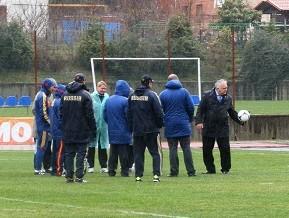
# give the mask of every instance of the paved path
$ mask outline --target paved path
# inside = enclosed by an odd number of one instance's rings
[[[272,141],[266,140],[261,140],[259,141],[231,141],[231,148],[242,149],[261,149],[280,150],[289,150],[289,140],[276,140]],[[0,145],[0,150],[33,150],[33,145]],[[200,148],[202,147],[202,143],[198,141],[194,141],[191,143],[191,147],[196,148]],[[162,146],[163,148],[167,148],[168,147],[167,142],[162,142]]]

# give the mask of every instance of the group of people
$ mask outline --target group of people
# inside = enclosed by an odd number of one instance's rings
[[[87,173],[94,173],[95,151],[97,147],[100,171],[114,177],[120,161],[120,175],[124,177],[129,176],[129,170],[134,165],[136,182],[142,182],[144,171],[145,153],[146,147],[152,157],[153,177],[153,182],[160,182],[160,177],[162,173],[162,152],[160,134],[160,129],[164,126],[164,133],[168,143],[170,167],[169,177],[177,177],[179,172],[178,143],[182,148],[187,175],[191,177],[196,175],[190,146],[192,131],[192,124],[194,116],[194,106],[189,92],[182,85],[176,74],[170,74],[164,90],[158,95],[152,89],[154,81],[149,75],[143,75],[140,86],[133,90],[125,80],[120,80],[116,82],[114,95],[110,96],[106,93],[107,85],[103,80],[97,83],[96,90],[90,94],[85,84],[85,76],[81,73],[77,73],[73,81],[66,86],[59,84],[52,78],[45,79],[42,83],[42,87],[35,97],[34,106],[34,112],[36,124],[36,138],[35,175],[43,175],[42,167],[45,154],[52,146],[51,171],[52,175],[60,175],[65,171],[66,182],[87,182],[84,178],[86,159],[88,164]],[[220,152],[221,160],[221,172],[225,174],[229,173],[231,166],[229,136],[228,115],[239,124],[243,124],[238,118],[237,114],[232,105],[232,99],[227,93],[227,81],[222,79],[217,81],[214,88],[203,96],[197,111],[195,123],[198,130],[202,132],[203,152],[203,159],[207,170],[206,174],[216,174],[212,150],[216,139]],[[74,171],[74,160],[76,168]]]

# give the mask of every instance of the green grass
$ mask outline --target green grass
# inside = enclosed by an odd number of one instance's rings
[[[181,153],[179,154],[180,160],[180,176],[175,178],[161,177],[161,182],[157,184],[152,183],[151,164],[151,157],[146,153],[145,175],[143,183],[136,183],[133,177],[123,178],[118,175],[113,178],[97,173],[87,175],[88,184],[66,184],[63,177],[39,176],[33,176],[32,164],[33,152],[29,151],[0,151],[0,168],[1,176],[0,185],[1,189],[0,202],[0,217],[288,217],[289,211],[289,193],[288,189],[289,173],[289,152],[251,151],[232,150],[232,169],[230,175],[223,175],[218,172],[216,175],[204,175],[200,174],[204,169],[201,156],[201,150],[197,149],[192,151],[197,172],[197,177],[187,177],[185,171]],[[165,150],[164,174],[168,174],[168,154]],[[220,166],[217,149],[215,150],[216,166]]]
[[[288,111],[289,105],[289,101],[277,101],[261,100],[259,101],[236,101],[236,108],[238,111],[242,109],[244,109],[248,110],[251,114],[258,115],[289,115],[289,109]]]
[[[25,108],[27,107],[11,108],[4,108],[6,107],[2,108],[0,106],[0,117],[31,117],[32,115],[32,111],[31,107]]]
[[[236,101],[236,110],[238,111],[242,109],[244,109],[248,110],[251,114],[256,115],[289,115],[289,101]],[[19,108],[0,108],[0,117],[9,117],[7,116],[16,117],[23,117],[32,116],[31,109],[31,108]]]

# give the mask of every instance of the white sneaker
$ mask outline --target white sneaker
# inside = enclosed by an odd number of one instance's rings
[[[129,167],[129,172],[134,173],[135,171],[135,169],[134,164],[130,169]]]
[[[88,168],[87,172],[90,173],[94,173],[94,168]]]
[[[101,168],[100,171],[100,173],[108,173],[108,169],[106,168]]]
[[[153,182],[157,183],[161,181],[160,180],[159,176],[155,175],[154,174],[153,181]]]

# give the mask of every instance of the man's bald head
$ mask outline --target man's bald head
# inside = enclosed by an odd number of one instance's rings
[[[175,74],[170,74],[168,77],[168,81],[173,80],[179,80],[178,76]]]

